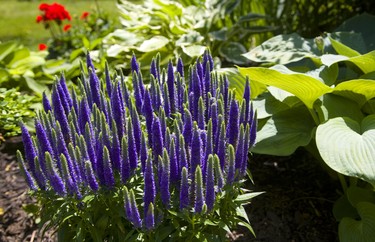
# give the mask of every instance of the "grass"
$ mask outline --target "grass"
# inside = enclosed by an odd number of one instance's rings
[[[49,4],[56,2],[63,4],[70,13],[73,19],[80,16],[83,11],[94,12],[96,8],[95,0],[48,0],[44,1],[36,0],[9,0],[5,1],[1,0],[1,4],[2,12],[0,16],[0,42],[15,40],[18,41],[33,50],[37,50],[38,44],[46,42],[50,35],[49,31],[45,29],[42,24],[36,24],[36,16],[42,13],[38,10],[39,4],[44,2]],[[109,13],[115,19],[118,15],[116,4],[116,0],[97,0],[100,10]]]

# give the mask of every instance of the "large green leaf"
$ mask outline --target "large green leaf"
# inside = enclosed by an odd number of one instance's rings
[[[241,75],[237,68],[221,68],[215,72],[221,75],[225,75],[228,77],[229,83],[231,89],[235,89],[237,99],[238,98],[243,97],[243,93],[246,82],[246,80],[245,76]],[[263,84],[258,82],[252,81],[250,81],[251,97],[251,98],[255,98],[266,90],[266,86]]]
[[[297,61],[302,59],[306,57],[316,57],[321,54],[315,44],[313,39],[305,39],[295,33],[287,35],[279,35],[272,38],[266,41],[259,46],[253,49],[249,52],[243,55],[245,57],[252,61],[257,62],[268,62],[280,64],[284,64]]]
[[[154,51],[160,49],[170,42],[169,41],[168,38],[167,38],[163,36],[155,36],[150,39],[146,40],[139,46],[138,50],[142,52],[149,52]]]
[[[369,100],[375,97],[375,80],[359,79],[355,80],[354,80],[343,82],[337,85],[334,89],[334,93],[351,99],[355,101],[361,106]]]
[[[318,98],[324,94],[332,91],[332,89],[324,84],[318,80],[309,76],[302,74],[284,74],[274,70],[265,68],[258,67],[256,68],[239,68],[241,74],[248,75],[250,79],[264,84],[274,86],[293,94],[297,97],[310,109],[312,109],[314,103]]]
[[[0,61],[1,61],[13,51],[16,49],[18,44],[15,42],[7,42],[5,43],[1,43],[0,46]]]
[[[290,107],[286,104],[278,100],[268,92],[266,92],[254,100],[252,101],[254,109],[257,110],[257,117],[258,119],[262,119],[267,118],[279,112],[289,109]]]
[[[359,56],[361,54],[356,51],[334,39],[330,37],[329,38],[333,47],[339,55],[343,55],[349,57]]]
[[[361,124],[347,117],[339,117],[332,119],[325,123],[317,127],[316,138],[317,147],[321,156],[328,166],[334,170],[342,174],[362,179],[370,183],[375,187],[375,115],[369,115],[362,120]]]
[[[257,142],[252,151],[256,153],[273,155],[286,156],[292,154],[300,146],[305,146],[310,142],[312,130],[315,128],[315,124],[305,106],[300,106],[279,112],[275,114],[267,120],[266,124],[257,132]]]
[[[240,65],[244,65],[250,61],[241,55],[246,52],[246,48],[240,43],[236,42],[230,42],[223,45],[219,48],[219,52],[227,61]]]
[[[362,220],[358,220],[351,218],[343,218],[339,225],[339,236],[340,242],[373,242],[375,233],[375,206],[373,203],[365,202],[361,202],[357,204],[357,209],[360,216]]]

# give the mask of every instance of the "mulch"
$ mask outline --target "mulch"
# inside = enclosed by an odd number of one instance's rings
[[[265,242],[338,242],[337,229],[338,225],[333,216],[332,211],[334,201],[338,199],[339,183],[327,174],[321,167],[316,160],[303,150],[298,150],[294,155],[286,157],[280,157],[261,155],[254,155],[249,163],[255,185],[248,183],[248,187],[255,191],[264,191],[267,192],[253,199],[252,203],[246,208],[253,228],[256,234],[256,238],[250,233],[244,229],[240,229],[235,233],[236,241]],[[24,206],[36,202],[28,194],[28,188],[20,172],[15,157],[15,149],[22,149],[21,138],[17,137],[9,140],[0,147],[0,241],[8,242],[19,241],[57,241],[52,231],[47,232],[42,239],[35,218],[23,210]]]

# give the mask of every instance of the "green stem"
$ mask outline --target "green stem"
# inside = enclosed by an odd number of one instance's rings
[[[101,17],[101,13],[99,5],[97,0],[95,0],[96,7],[98,12],[98,16]]]
[[[310,109],[310,108],[308,109],[314,121],[317,126],[321,124],[321,123],[318,116],[314,110],[315,109]]]
[[[340,181],[340,183],[344,192],[345,194],[348,187],[347,186],[347,185],[344,175],[343,175],[339,173],[337,173],[338,175],[338,177]]]

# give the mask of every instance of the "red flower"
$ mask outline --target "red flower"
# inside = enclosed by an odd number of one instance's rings
[[[51,5],[45,3],[41,3],[43,4],[40,4],[39,9],[44,12],[43,16],[44,20],[50,20],[61,21],[65,19],[70,20],[71,20],[71,17],[69,13],[65,8],[63,5],[56,3],[51,4]]]
[[[81,15],[80,19],[86,19],[88,17],[89,13],[89,12],[84,11]]]
[[[38,47],[40,52],[41,51],[48,49],[46,48],[48,48],[46,44],[42,43],[40,43]]]
[[[43,21],[43,16],[39,15],[38,15],[36,19],[36,22],[39,23],[42,21]]]
[[[64,24],[63,31],[66,32],[72,27],[71,24],[66,24],[65,26]]]

